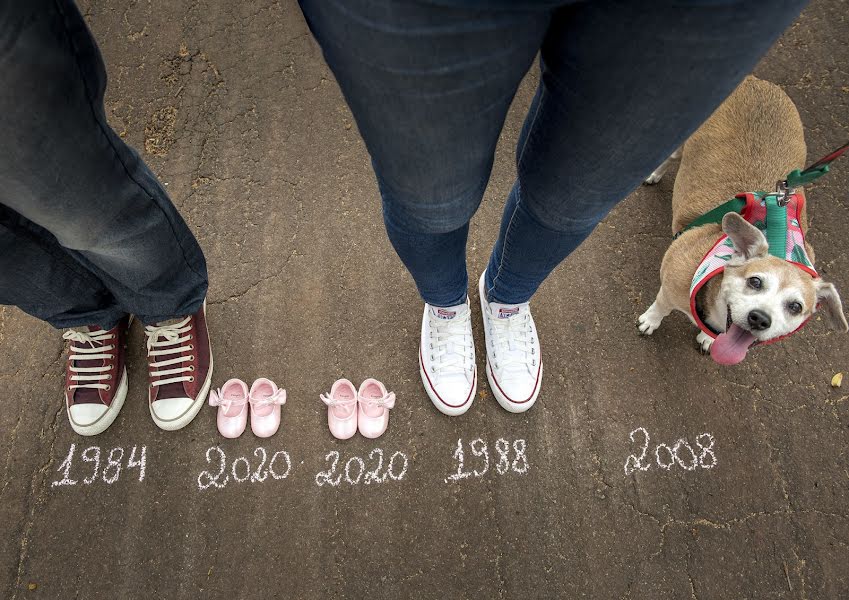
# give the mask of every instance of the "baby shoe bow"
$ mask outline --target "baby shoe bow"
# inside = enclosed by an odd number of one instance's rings
[[[395,396],[394,392],[389,392],[379,398],[360,398],[360,402],[370,406],[379,407],[390,409],[394,408],[395,402]]]
[[[329,394],[321,393],[320,398],[328,407],[333,406],[343,406],[355,404],[358,400],[356,398],[344,399],[332,398]]]
[[[275,405],[285,405],[287,397],[285,389],[279,389],[271,395],[266,397],[260,397],[258,398],[253,395],[250,396],[250,401],[252,406]]]
[[[225,398],[222,392],[221,387],[217,390],[211,389],[208,402],[210,406],[223,407],[224,412],[229,412],[231,407],[236,406],[242,406],[247,402],[247,398]]]

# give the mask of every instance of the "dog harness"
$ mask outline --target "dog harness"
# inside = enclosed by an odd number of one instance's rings
[[[784,180],[778,182],[776,192],[749,192],[741,194],[699,217],[673,237],[678,237],[687,230],[709,223],[720,223],[726,213],[736,212],[764,233],[768,243],[770,254],[788,261],[814,277],[819,277],[806,252],[803,233],[800,224],[800,216],[804,207],[805,197],[794,189],[809,183],[828,173],[831,163],[849,150],[849,142],[823,157],[805,169],[791,171]],[[706,324],[697,310],[696,298],[699,291],[710,279],[723,272],[736,251],[732,240],[724,232],[703,258],[695,272],[690,289],[690,311],[693,319],[702,331],[715,339],[719,334]],[[791,333],[766,342],[772,343],[794,333],[807,323],[807,319]]]
[[[805,200],[801,193],[793,193],[783,198],[777,193],[751,192],[738,195],[732,200],[722,205],[724,209],[723,215],[733,211],[741,214],[745,219],[763,232],[768,241],[770,254],[788,261],[815,278],[819,276],[806,252],[803,233],[799,221]],[[690,288],[690,309],[692,317],[702,331],[714,338],[720,333],[714,331],[705,323],[696,307],[696,298],[699,291],[709,280],[723,272],[727,264],[737,251],[732,240],[724,232],[703,258],[695,272]]]

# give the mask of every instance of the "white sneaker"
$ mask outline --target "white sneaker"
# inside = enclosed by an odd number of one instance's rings
[[[468,298],[465,303],[451,307],[435,307],[425,304],[422,326],[420,349],[420,373],[425,389],[436,408],[443,413],[450,416],[457,416],[466,412],[473,403],[477,382],[474,343],[472,333],[470,304]]]
[[[534,404],[539,393],[543,371],[539,341],[534,321],[528,303],[510,305],[487,302],[485,292],[485,270],[479,281],[479,289],[486,341],[487,361],[487,377],[493,394],[500,405],[509,412],[518,413],[526,411]]]

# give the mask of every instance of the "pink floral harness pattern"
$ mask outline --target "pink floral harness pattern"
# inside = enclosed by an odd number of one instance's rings
[[[732,241],[724,232],[703,258],[695,272],[690,288],[690,309],[692,317],[702,331],[714,338],[719,334],[705,324],[696,308],[696,297],[699,291],[710,279],[723,272],[728,262],[738,253]],[[786,239],[784,259],[805,271],[814,278],[819,277],[806,251],[803,232],[800,223],[800,216],[805,200],[801,193],[793,193],[787,198],[786,211]],[[740,215],[766,234],[767,226],[767,200],[774,195],[763,192],[739,194],[737,198],[746,201]]]

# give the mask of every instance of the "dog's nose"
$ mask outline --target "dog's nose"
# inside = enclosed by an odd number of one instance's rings
[[[771,324],[771,319],[769,315],[760,309],[753,309],[748,315],[748,323],[751,329],[757,331],[767,330]]]

